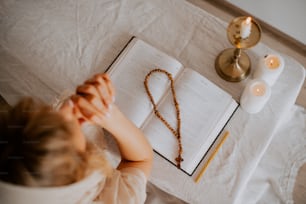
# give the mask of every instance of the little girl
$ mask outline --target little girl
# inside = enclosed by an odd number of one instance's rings
[[[0,203],[109,203],[144,203],[146,196],[146,182],[151,170],[153,153],[150,145],[143,134],[132,122],[127,119],[114,103],[114,88],[107,74],[98,74],[93,77],[77,88],[76,94],[64,103],[57,112],[50,107],[28,98],[22,100],[7,112],[2,112],[0,120]],[[87,122],[105,129],[112,135],[117,143],[121,156],[121,162],[115,170],[103,154],[83,134],[81,126]]]

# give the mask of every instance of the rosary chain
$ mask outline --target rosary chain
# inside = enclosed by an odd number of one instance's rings
[[[165,125],[173,134],[177,139],[178,145],[178,157],[175,159],[177,163],[177,167],[179,168],[181,167],[181,163],[183,160],[182,155],[183,151],[181,139],[181,126],[180,109],[179,105],[177,101],[176,95],[174,87],[174,81],[172,75],[168,72],[162,69],[157,68],[152,70],[146,75],[144,83],[145,87],[145,89],[151,102],[153,106],[154,113]],[[170,81],[170,85],[173,98],[174,105],[176,110],[177,126],[176,130],[172,127],[171,126],[160,113],[157,108],[157,106],[149,89],[148,85],[148,81],[150,77],[153,73],[162,73],[167,75],[167,76]]]

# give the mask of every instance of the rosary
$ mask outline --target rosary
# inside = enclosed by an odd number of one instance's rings
[[[162,69],[152,69],[146,76],[144,82],[145,89],[153,106],[154,112],[154,113],[164,124],[173,134],[176,138],[178,143],[178,156],[175,160],[177,163],[177,168],[181,168],[181,163],[183,160],[182,156],[183,148],[182,150],[181,135],[181,131],[180,133],[181,125],[180,112],[179,105],[177,101],[175,92],[174,87],[174,81],[172,75],[168,72]],[[170,81],[171,90],[173,98],[174,105],[176,110],[177,126],[176,130],[172,127],[170,125],[164,118],[157,109],[157,105],[155,103],[151,93],[148,86],[148,81],[150,77],[153,73],[159,73],[166,74],[166,75]]]

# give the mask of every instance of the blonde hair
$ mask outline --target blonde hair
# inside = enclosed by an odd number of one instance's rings
[[[106,175],[110,174],[111,168],[103,154],[97,152],[91,143],[87,143],[87,151],[83,152],[79,150],[76,146],[72,144],[73,132],[73,128],[72,124],[66,121],[62,115],[52,109],[51,107],[29,98],[24,98],[17,105],[1,115],[0,120],[0,179],[12,183],[29,186],[41,186],[46,187],[67,185],[80,180],[93,170],[99,168]]]

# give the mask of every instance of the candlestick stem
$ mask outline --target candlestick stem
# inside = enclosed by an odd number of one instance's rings
[[[240,48],[236,48],[234,51],[234,58],[233,56],[234,62],[235,64],[239,64],[239,59],[241,55],[241,49]]]
[[[248,55],[239,48],[229,48],[220,53],[215,62],[215,66],[216,70],[220,77],[228,81],[235,82],[236,82],[240,81],[244,79],[249,75],[250,71],[250,67],[251,63],[249,58]]]

